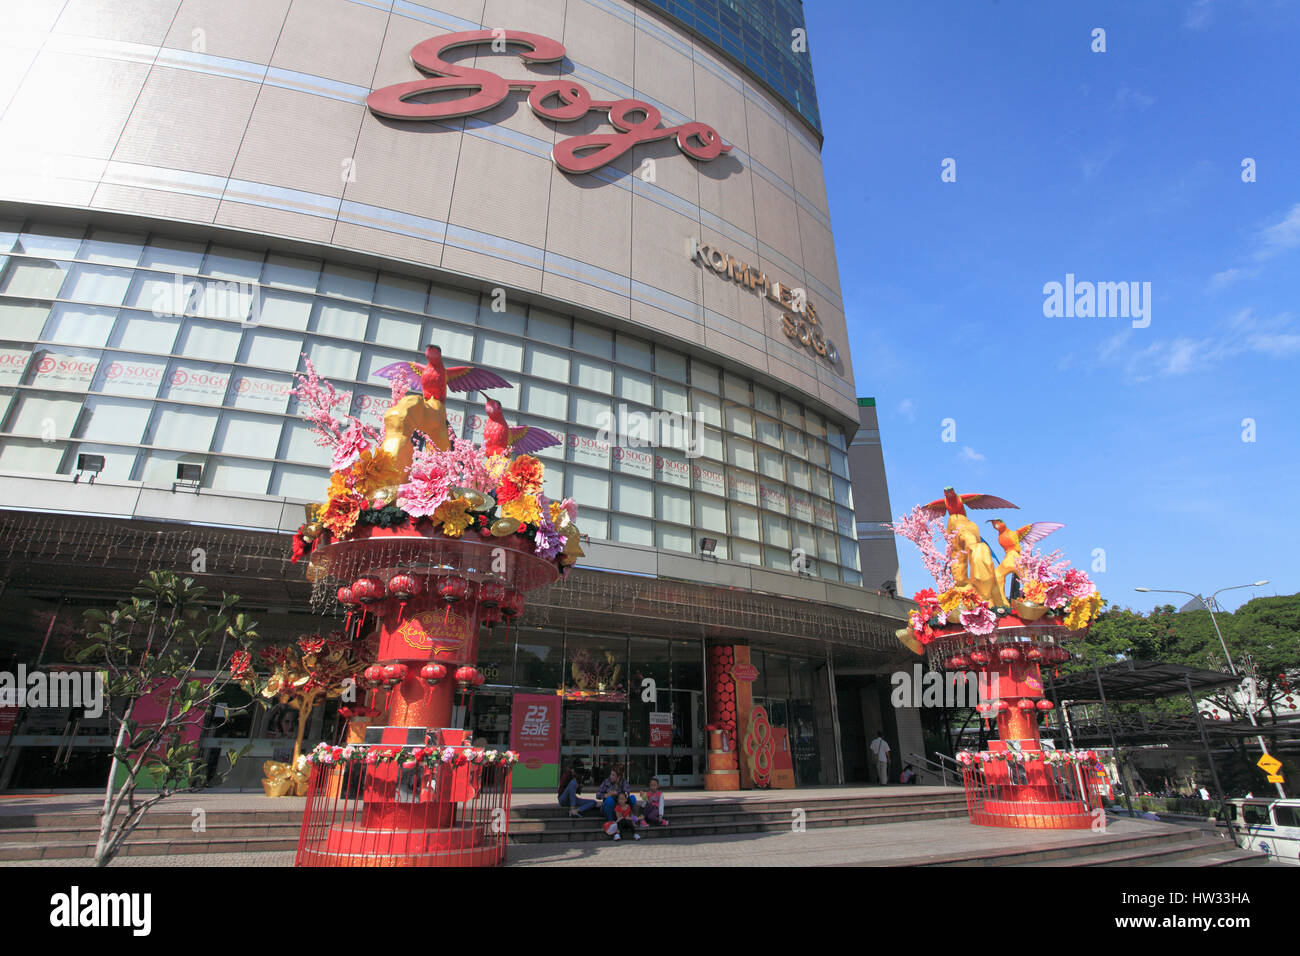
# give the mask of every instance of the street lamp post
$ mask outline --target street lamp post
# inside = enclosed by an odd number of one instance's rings
[[[1228,590],[1262,586],[1269,583],[1267,579],[1248,584],[1226,587],[1214,592],[1208,600],[1200,595],[1177,589],[1154,589],[1137,586],[1136,591],[1144,593],[1177,593],[1186,595],[1201,602],[1208,611],[1228,664],[1229,671],[1235,678],[1239,675],[1215,617],[1215,607],[1217,595]],[[1259,727],[1253,709],[1248,702],[1245,708],[1252,727]],[[1256,738],[1264,756],[1269,754],[1263,737],[1260,733]],[[1287,794],[1281,783],[1275,784],[1279,797],[1285,799]]]

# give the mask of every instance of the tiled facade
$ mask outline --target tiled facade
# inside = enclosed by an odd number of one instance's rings
[[[435,340],[450,357],[497,369],[518,387],[501,397],[518,419],[564,435],[564,447],[551,450],[549,494],[572,494],[584,503],[583,530],[598,539],[693,554],[700,534],[719,539],[717,557],[789,571],[792,549],[802,548],[814,576],[862,584],[845,453],[857,413],[817,140],[802,117],[673,20],[621,0],[439,0],[425,4],[397,0],[122,0],[114,3],[32,2],[15,12],[1,41],[9,66],[0,77],[0,247],[0,470],[71,475],[79,453],[106,457],[105,481],[168,483],[181,460],[204,465],[204,487],[228,494],[318,499],[326,465],[287,392],[304,352],[322,373],[354,393],[354,411],[376,419],[388,392],[371,372]],[[668,141],[639,147],[590,175],[561,173],[549,156],[555,141],[599,128],[594,119],[558,124],[536,117],[519,92],[493,111],[440,125],[381,121],[364,106],[370,90],[419,77],[408,56],[413,45],[442,33],[500,26],[560,39],[568,52],[560,70],[602,98],[636,97],[662,110],[665,124],[710,123],[735,149],[711,163],[696,163]],[[833,363],[781,332],[782,307],[686,256],[687,239],[698,239],[807,294],[840,358]],[[622,406],[629,414],[680,413],[699,423],[697,448],[629,449],[597,432]],[[512,78],[538,77],[518,56],[476,46],[461,60]],[[257,293],[257,315],[222,283]],[[451,403],[453,415],[476,422],[479,408]],[[179,305],[171,299],[189,283],[205,289]]]

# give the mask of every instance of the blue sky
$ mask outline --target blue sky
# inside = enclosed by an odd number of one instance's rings
[[[1300,3],[1277,0],[1158,0],[1104,2],[805,0],[809,39],[826,139],[823,155],[858,394],[877,398],[893,513],[938,497],[944,486],[999,495],[1020,505],[1007,522],[1058,521],[1068,526],[1044,541],[1087,570],[1098,547],[1105,551],[1105,572],[1092,574],[1105,598],[1141,610],[1180,597],[1134,594],[1135,585],[1205,592],[1267,577],[1269,586],[1222,595],[1229,608],[1257,595],[1300,591],[1300,521],[1291,497],[1300,484],[1300,107]],[[1075,281],[1151,283],[1151,325],[1135,329],[1128,318],[1046,318],[1043,285]],[[930,582],[910,543],[899,541],[902,587],[909,594]],[[956,159],[956,182],[941,182],[941,163]],[[1256,182],[1242,182],[1242,160],[1255,160]],[[1106,52],[1092,53],[1093,31],[1104,28]],[[955,420],[956,442],[941,441],[945,418]],[[1243,441],[1243,419],[1254,420],[1255,441]]]

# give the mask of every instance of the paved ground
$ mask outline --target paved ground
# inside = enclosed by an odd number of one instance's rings
[[[950,857],[956,851],[971,853],[1002,849],[1031,849],[1085,844],[1106,836],[1127,836],[1175,829],[1171,825],[1139,820],[1112,819],[1105,835],[1086,831],[1056,831],[1047,836],[1006,829],[977,827],[960,818],[935,821],[807,830],[801,833],[765,833],[679,839],[654,839],[588,842],[576,844],[529,844],[510,847],[510,866],[745,866],[905,865]],[[174,867],[292,867],[293,852],[122,857],[113,866]],[[53,860],[4,863],[0,866],[61,866],[68,861]]]
[[[889,799],[960,793],[961,789],[932,786],[875,786],[853,787],[805,787],[794,790],[749,791],[741,793],[718,793],[702,791],[668,791],[668,805],[709,805],[741,802],[758,803],[804,799]],[[212,813],[228,810],[270,809],[303,811],[306,798],[268,798],[260,791],[235,792],[215,791],[196,794],[180,794],[156,805],[162,811],[191,810],[199,806]],[[103,793],[65,792],[51,793],[0,794],[0,816],[46,811],[79,812],[98,812],[103,804]],[[512,807],[556,806],[556,798],[552,792],[517,792],[512,795]]]

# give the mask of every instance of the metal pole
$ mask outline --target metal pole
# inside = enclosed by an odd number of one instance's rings
[[[1208,602],[1203,598],[1197,597],[1207,608],[1228,664],[1230,673],[1235,677],[1240,677],[1232,659],[1225,641],[1217,623],[1217,619],[1214,612],[1214,605],[1218,592],[1214,592]],[[1245,706],[1247,716],[1252,726],[1258,728],[1259,726],[1250,702],[1248,701]],[[1262,732],[1255,737],[1265,757],[1269,754]],[[1285,799],[1287,795],[1282,783],[1275,783],[1279,798]]]
[[[1126,809],[1131,817],[1133,816],[1130,794],[1130,786],[1123,779],[1121,757],[1115,736],[1113,725],[1110,718],[1108,704],[1104,693],[1104,689],[1097,664],[1094,659],[1093,663],[1094,673],[1098,688],[1100,698],[1111,741],[1116,763],[1116,768],[1120,775]]]
[[[832,647],[828,642],[825,646],[826,660],[826,672],[829,691],[829,697],[834,741],[833,742],[836,764],[837,784],[842,785],[846,784],[844,771],[841,732],[838,714],[838,704],[832,652]]]
[[[1202,743],[1205,750],[1212,778],[1219,800],[1220,807],[1223,811],[1230,839],[1235,839],[1230,813],[1227,807],[1226,795],[1220,781],[1203,721],[1194,694],[1189,675],[1185,673],[1184,677],[1189,697]]]

